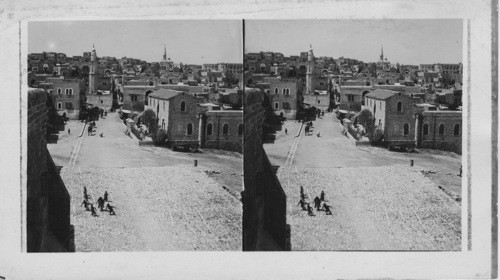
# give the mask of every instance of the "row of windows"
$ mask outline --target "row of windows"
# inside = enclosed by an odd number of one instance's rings
[[[206,135],[212,135],[213,133],[213,125],[210,123],[208,123],[206,129]],[[229,133],[229,126],[226,122],[224,125],[223,123],[222,134],[224,135],[228,135]],[[239,124],[238,127],[238,136],[242,136],[243,134],[243,124]]]
[[[282,102],[282,109],[286,110],[290,110],[291,108],[290,104],[288,103],[290,102]],[[275,110],[279,110],[280,109],[279,106],[279,102],[275,102],[274,104],[274,108]]]
[[[70,102],[65,102],[65,109],[69,110],[73,110],[74,108],[73,104]],[[58,110],[62,110],[63,109],[62,106],[62,102],[58,102],[57,104],[57,108]]]
[[[73,95],[73,89],[71,88],[66,88],[65,90],[65,94],[68,95]],[[62,94],[62,89],[60,88],[57,89],[57,94],[60,95]]]
[[[206,127],[206,135],[212,135],[213,133],[213,125],[209,122]],[[193,133],[193,124],[189,123],[186,127],[186,135],[192,135]],[[229,135],[229,124],[225,123],[222,128],[222,134],[225,135]],[[239,124],[238,127],[238,136],[242,136],[243,134],[243,124]],[[179,123],[178,127],[178,131],[182,131],[183,129],[183,125]],[[165,126],[165,122],[166,121],[162,120],[162,128],[166,127]]]
[[[290,95],[290,89],[288,88],[283,88],[282,90],[282,94],[285,95]],[[279,89],[277,88],[275,88],[274,91],[275,94],[278,94],[279,93]]]
[[[458,136],[460,133],[460,126],[459,124],[455,124],[453,127],[453,135]],[[440,124],[438,130],[438,134],[440,135],[444,135],[445,129],[445,128],[444,124]],[[423,127],[423,135],[428,135],[429,133],[429,124],[424,124]]]
[[[460,133],[460,126],[459,124],[455,124],[453,127],[453,135],[458,136]],[[438,130],[438,134],[440,135],[444,135],[445,129],[445,128],[444,124],[440,124]],[[429,124],[424,124],[423,127],[423,135],[429,135]],[[408,124],[404,124],[403,127],[403,135],[409,135],[409,126]],[[399,131],[399,126],[396,124],[394,127],[395,131]]]

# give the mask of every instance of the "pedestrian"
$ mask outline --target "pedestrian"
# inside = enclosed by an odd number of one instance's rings
[[[103,211],[104,209],[104,201],[102,197],[99,197],[98,201],[97,199],[98,205],[98,209],[99,207],[100,211]]]
[[[104,114],[104,116],[107,116],[107,111],[108,113],[107,109]]]
[[[92,127],[90,124],[88,127],[88,135],[91,135],[92,131]]]
[[[462,177],[462,164],[460,167],[460,172],[459,176]]]
[[[300,186],[300,195],[304,195],[304,191],[303,186]]]
[[[103,136],[103,132],[101,132],[100,135],[101,139]]]
[[[116,215],[115,211],[114,210],[115,206],[111,206],[108,202],[107,206],[108,212],[109,210],[110,215]]]
[[[312,208],[308,203],[307,207],[308,215],[311,216],[315,216],[313,212],[313,209]]]
[[[85,207],[86,211],[89,211],[88,204],[89,204],[87,200],[84,199],[81,205],[83,205]]]
[[[68,130],[68,134],[71,134],[71,131],[69,127]]]
[[[324,191],[321,191],[320,198],[321,201],[325,201],[325,195]]]
[[[316,134],[318,138],[319,136],[320,138],[320,132],[319,132]]]
[[[297,205],[301,204],[300,205],[302,209],[303,210],[307,210],[306,205],[308,203],[304,203],[306,202],[302,199],[300,199],[299,203]]]
[[[93,217],[97,216],[96,210],[95,209],[92,203],[91,205],[90,203],[91,207],[91,212],[92,216],[95,216]]]
[[[316,211],[320,211],[320,205],[321,201],[319,197],[315,197],[314,202],[315,208],[318,210]]]
[[[104,196],[103,200],[104,198],[104,201],[108,202],[108,193],[109,192],[105,191]]]
[[[285,134],[287,134],[287,128],[285,128]]]
[[[84,185],[84,191],[83,189],[84,196],[87,195],[87,189]]]
[[[330,209],[331,206],[330,206],[325,203],[323,205],[323,209],[324,209],[327,215],[332,215],[332,213]]]

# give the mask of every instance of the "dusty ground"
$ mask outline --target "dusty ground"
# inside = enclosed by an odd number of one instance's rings
[[[292,246],[293,250],[460,250],[460,205],[437,186],[441,186],[449,193],[455,195],[461,194],[461,178],[458,174],[462,158],[457,154],[428,150],[410,154],[394,152],[381,148],[366,146],[356,146],[354,142],[341,134],[342,129],[334,114],[326,114],[322,119],[314,121],[313,135],[294,137],[298,131],[278,132],[275,143],[263,145],[272,163],[279,166],[278,175],[287,195],[288,203],[288,221],[291,225]],[[328,202],[333,208],[333,215],[325,215],[325,211],[315,212],[316,216],[311,217],[297,205],[299,199],[299,188],[302,184],[309,196],[309,201],[320,194],[321,190],[325,191]],[[298,129],[300,125],[291,121],[284,126]],[[410,168],[410,159],[414,160],[415,166]]]
[[[72,198],[72,222],[75,226],[75,240],[77,251],[166,250],[241,250],[241,204],[238,200],[242,189],[242,154],[213,150],[206,150],[202,153],[193,154],[174,152],[166,148],[150,146],[139,146],[128,136],[124,134],[125,128],[116,114],[109,114],[107,118],[97,121],[97,135],[88,136],[85,128],[84,137],[78,137],[84,124],[73,121],[67,122],[72,134],[61,132],[58,143],[47,145],[56,164],[64,167],[61,173]],[[83,199],[83,185],[87,188],[95,200],[107,190],[118,215],[111,216],[106,212],[98,213],[100,217],[93,217],[80,205]],[[198,167],[193,167],[193,161],[198,159]],[[103,131],[104,137],[98,136]]]

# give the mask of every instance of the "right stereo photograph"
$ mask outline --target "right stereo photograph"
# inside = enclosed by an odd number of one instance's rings
[[[245,189],[242,194],[243,208],[243,250],[346,251],[460,251],[462,247],[462,226],[468,223],[462,220],[462,204],[467,205],[466,199],[462,203],[462,139],[463,133],[462,92],[463,20],[437,20],[244,20],[244,87],[245,95],[244,118],[245,127],[244,158]]]

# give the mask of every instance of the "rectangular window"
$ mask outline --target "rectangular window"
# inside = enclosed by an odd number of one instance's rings
[[[58,102],[57,105],[57,109],[60,110],[62,109],[62,102]]]
[[[279,108],[279,102],[275,102],[275,105],[274,103],[275,107],[274,105],[275,109],[278,110]]]

